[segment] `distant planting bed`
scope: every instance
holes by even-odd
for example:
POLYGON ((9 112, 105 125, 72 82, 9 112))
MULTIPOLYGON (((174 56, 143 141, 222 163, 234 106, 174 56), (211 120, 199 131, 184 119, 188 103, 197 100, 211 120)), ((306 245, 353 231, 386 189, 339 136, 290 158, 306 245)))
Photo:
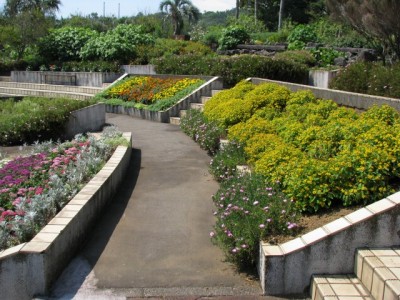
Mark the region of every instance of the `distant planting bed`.
POLYGON ((71 112, 97 103, 93 100, 84 100, 86 101, 55 98, 56 99, 44 98, 26 97, 20 101, 12 99, 1 101, 0 110, 0 146, 6 146, 27 143, 32 143, 38 140, 58 140, 64 131, 71 112))
POLYGON ((130 77, 114 85, 105 91, 97 95, 96 98, 105 103, 111 105, 120 105, 126 107, 133 107, 137 109, 143 109, 153 111, 163 111, 175 105, 180 100, 192 92, 206 82, 202 79, 190 78, 161 78, 142 76, 137 77, 130 77))

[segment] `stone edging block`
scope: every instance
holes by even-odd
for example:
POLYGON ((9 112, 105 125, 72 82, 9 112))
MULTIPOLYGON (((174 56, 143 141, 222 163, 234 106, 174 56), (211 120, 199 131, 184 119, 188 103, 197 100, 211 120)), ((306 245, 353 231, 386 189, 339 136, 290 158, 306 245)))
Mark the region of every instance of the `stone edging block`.
POLYGON ((386 198, 369 205, 299 237, 280 245, 270 245, 264 242, 260 242, 260 258, 258 268, 262 287, 265 295, 304 295, 308 293, 312 275, 319 274, 348 274, 353 273, 355 262, 355 253, 358 248, 373 247, 392 247, 400 244, 400 191, 386 198))

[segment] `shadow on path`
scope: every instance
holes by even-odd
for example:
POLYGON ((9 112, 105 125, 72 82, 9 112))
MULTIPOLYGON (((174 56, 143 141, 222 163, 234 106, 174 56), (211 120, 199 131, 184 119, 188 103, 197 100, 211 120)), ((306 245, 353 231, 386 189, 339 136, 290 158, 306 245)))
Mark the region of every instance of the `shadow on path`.
POLYGON ((119 190, 110 202, 105 208, 88 235, 90 238, 81 247, 78 251, 79 255, 73 259, 73 260, 65 270, 58 280, 53 289, 50 299, 71 299, 76 295, 78 291, 84 284, 85 280, 89 277, 89 285, 93 284, 90 280, 89 275, 108 243, 113 233, 124 213, 137 182, 141 166, 141 150, 133 148, 125 178, 120 186, 119 190))

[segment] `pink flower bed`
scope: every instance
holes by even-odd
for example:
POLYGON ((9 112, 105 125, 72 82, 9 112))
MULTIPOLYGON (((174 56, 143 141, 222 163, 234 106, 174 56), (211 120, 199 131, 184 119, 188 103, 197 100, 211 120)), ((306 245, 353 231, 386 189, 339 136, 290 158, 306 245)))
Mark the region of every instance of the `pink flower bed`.
POLYGON ((68 165, 76 161, 77 157, 81 152, 86 150, 90 144, 90 141, 82 142, 75 141, 69 144, 67 148, 61 147, 57 147, 48 153, 41 153, 25 157, 19 157, 5 164, 0 170, 0 222, 6 221, 7 222, 11 221, 17 216, 24 216, 26 212, 22 209, 21 200, 29 204, 32 200, 33 196, 45 193, 50 187, 49 180, 52 175, 57 175, 62 178, 68 165))

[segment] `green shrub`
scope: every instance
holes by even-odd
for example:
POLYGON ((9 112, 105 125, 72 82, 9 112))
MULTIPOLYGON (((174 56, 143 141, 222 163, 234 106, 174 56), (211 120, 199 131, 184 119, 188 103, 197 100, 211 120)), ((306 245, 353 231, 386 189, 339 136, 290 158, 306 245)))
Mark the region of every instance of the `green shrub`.
POLYGON ((275 54, 275 58, 277 59, 290 61, 296 63, 304 65, 308 67, 312 67, 316 66, 317 62, 316 58, 315 57, 310 51, 304 50, 288 50, 290 51, 279 52, 275 54))
POLYGON ((234 141, 230 142, 217 152, 213 158, 210 163, 210 172, 214 177, 218 181, 222 181, 236 175, 236 168, 238 165, 242 165, 246 164, 245 154, 242 146, 234 141))
POLYGON ((234 26, 230 26, 225 29, 223 29, 221 37, 219 40, 219 49, 222 50, 234 49, 238 44, 243 44, 249 41, 250 40, 250 36, 246 30, 246 29, 240 26, 232 25, 234 26))
POLYGON ((231 126, 228 130, 228 136, 229 140, 233 141, 237 141, 241 144, 246 145, 247 141, 254 135, 261 133, 275 133, 276 131, 271 122, 258 116, 259 115, 254 115, 246 122, 241 122, 235 125, 231 126))
POLYGON ((291 32, 288 37, 287 40, 289 43, 289 50, 303 49, 306 44, 310 42, 317 42, 317 36, 314 28, 310 25, 306 25, 300 24, 295 27, 291 32))
POLYGON ((217 56, 176 55, 157 59, 152 61, 156 66, 156 71, 161 74, 174 74, 197 75, 222 76, 225 86, 232 86, 244 79, 251 77, 257 77, 299 83, 304 83, 308 76, 308 70, 306 66, 285 60, 277 59, 273 59, 268 57, 248 55, 233 56, 231 57, 217 56))
POLYGON ((65 62, 61 64, 60 70, 66 72, 110 72, 121 73, 121 68, 119 64, 115 62, 101 61, 71 61, 69 62, 65 62))
POLYGON ((223 249, 228 260, 234 263, 240 269, 254 267, 258 256, 259 246, 260 240, 265 240, 274 235, 290 235, 295 233, 299 216, 293 203, 281 192, 280 187, 276 184, 269 184, 263 176, 257 175, 245 175, 243 176, 233 177, 221 183, 221 187, 213 198, 217 210, 215 213, 217 217, 217 221, 213 231, 210 235, 215 243, 223 249))
POLYGON ((400 63, 396 63, 390 66, 384 66, 380 63, 353 63, 340 71, 330 84, 330 88, 347 91, 388 97, 400 98, 400 63))
POLYGON ((342 53, 334 49, 328 48, 316 48, 311 50, 312 55, 314 56, 319 66, 324 67, 326 67, 334 64, 334 59, 344 55, 342 53))
POLYGON ((10 145, 28 143, 32 143, 39 140, 42 141, 52 139, 57 140, 64 134, 65 126, 71 111, 76 110, 94 104, 94 101, 82 101, 67 99, 32 98, 28 97, 20 101, 16 102, 13 100, 2 101, 2 108, 0 112, 0 145, 10 145))

